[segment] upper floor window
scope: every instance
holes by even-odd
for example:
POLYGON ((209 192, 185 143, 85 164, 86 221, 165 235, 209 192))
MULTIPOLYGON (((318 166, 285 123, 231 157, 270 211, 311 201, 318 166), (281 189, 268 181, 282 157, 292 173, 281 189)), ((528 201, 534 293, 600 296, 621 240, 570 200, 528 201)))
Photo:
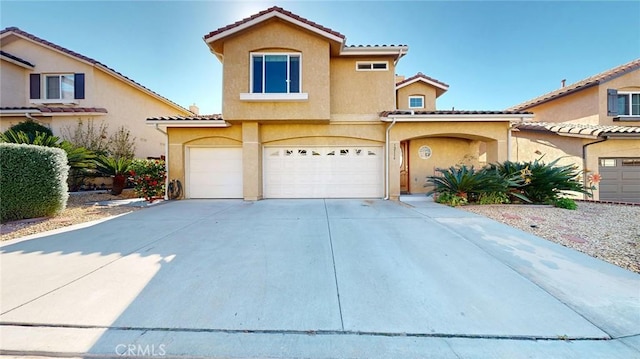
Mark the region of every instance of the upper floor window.
POLYGON ((618 116, 640 116, 640 93, 621 93, 619 92, 617 96, 618 106, 618 116))
POLYGON ((30 101, 36 103, 45 103, 49 102, 62 103, 74 103, 74 100, 85 98, 84 74, 30 74, 30 101))
POLYGON ((283 94, 292 93, 301 93, 301 55, 298 53, 267 53, 259 54, 253 53, 251 56, 251 93, 279 93, 283 94))
POLYGON ((69 100, 74 99, 74 74, 67 74, 63 75, 44 75, 45 87, 45 99, 67 99, 69 100))
POLYGON ((356 70, 359 71, 387 71, 388 69, 388 62, 386 61, 379 61, 369 62, 357 61, 356 64, 356 70))
POLYGON ((408 104, 410 109, 420 108, 424 108, 424 96, 420 95, 416 95, 418 96, 409 96, 408 100, 408 104))

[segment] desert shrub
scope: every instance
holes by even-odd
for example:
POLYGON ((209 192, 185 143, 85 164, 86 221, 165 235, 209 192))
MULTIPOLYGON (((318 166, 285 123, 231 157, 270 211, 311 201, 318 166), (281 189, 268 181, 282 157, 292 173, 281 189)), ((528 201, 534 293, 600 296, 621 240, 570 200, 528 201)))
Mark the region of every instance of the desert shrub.
POLYGON ((553 204, 555 207, 572 210, 576 210, 577 206, 576 201, 570 198, 562 197, 564 198, 558 198, 554 200, 553 204))
POLYGON ((448 205, 454 207, 462 205, 468 204, 468 202, 467 198, 464 198, 452 193, 448 192, 442 192, 436 196, 435 202, 448 205))
POLYGON ((52 216, 64 210, 68 198, 67 183, 68 168, 66 153, 62 149, 42 146, 23 144, 0 143, 0 190, 0 218, 2 222, 21 219, 48 216, 52 216))
POLYGON ((452 194, 465 199, 476 198, 482 193, 491 192, 498 192, 506 190, 506 182, 495 172, 482 170, 476 171, 473 166, 458 165, 450 167, 446 169, 436 169, 443 175, 439 176, 431 176, 427 177, 427 181, 434 185, 434 189, 428 194, 435 193, 441 194, 446 193, 452 194))
POLYGON ((130 131, 123 126, 121 126, 114 133, 110 135, 108 143, 108 151, 111 156, 118 158, 123 157, 121 158, 133 159, 135 154, 136 145, 135 144, 135 137, 132 137, 130 131))
POLYGON ((38 123, 30 119, 19 123, 9 128, 9 130, 16 132, 24 132, 29 138, 33 139, 38 132, 46 134, 50 136, 54 136, 52 132, 49 128, 38 123))
POLYGON ((503 176, 503 178, 519 179, 517 187, 510 187, 516 191, 511 193, 518 193, 527 198, 530 202, 537 203, 552 203, 565 191, 572 191, 582 193, 589 194, 580 181, 581 172, 574 166, 570 165, 559 166, 557 165, 559 158, 547 164, 540 159, 532 161, 519 163, 507 161, 490 166, 503 176))
POLYGON ((108 126, 103 122, 96 126, 93 120, 89 120, 84 122, 80 119, 74 128, 68 126, 63 129, 62 137, 76 147, 82 147, 87 149, 98 155, 108 155, 109 151, 109 136, 107 130, 108 126))
POLYGON ((166 170, 164 161, 160 160, 152 160, 134 159, 131 165, 130 175, 132 176, 135 184, 134 190, 137 196, 142 197, 151 202, 155 199, 163 197, 165 192, 165 188, 166 170))
POLYGON ((495 204, 499 204, 510 203, 510 200, 508 194, 504 192, 486 192, 488 193, 483 193, 478 196, 477 203, 482 205, 495 204))

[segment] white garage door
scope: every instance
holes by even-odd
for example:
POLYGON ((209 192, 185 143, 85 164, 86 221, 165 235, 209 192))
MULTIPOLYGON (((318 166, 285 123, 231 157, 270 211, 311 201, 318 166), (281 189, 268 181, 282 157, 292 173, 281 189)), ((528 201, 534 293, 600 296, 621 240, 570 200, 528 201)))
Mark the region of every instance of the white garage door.
POLYGON ((205 148, 191 147, 188 152, 187 194, 189 198, 243 198, 242 163, 242 148, 205 148))
POLYGON ((325 147, 300 146, 296 147, 264 147, 264 197, 269 198, 378 198, 383 196, 383 183, 382 166, 383 154, 382 147, 325 147))

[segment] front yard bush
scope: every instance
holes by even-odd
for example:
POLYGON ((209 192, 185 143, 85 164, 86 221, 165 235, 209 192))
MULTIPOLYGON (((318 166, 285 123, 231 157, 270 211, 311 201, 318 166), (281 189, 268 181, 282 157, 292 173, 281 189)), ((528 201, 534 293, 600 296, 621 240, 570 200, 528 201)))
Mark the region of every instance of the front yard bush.
POLYGON ((65 209, 68 196, 67 178, 69 169, 66 153, 63 149, 24 144, 0 143, 0 205, 0 220, 4 222, 14 220, 55 215, 65 209))
POLYGON ((133 178, 135 185, 134 190, 137 196, 145 198, 147 201, 151 202, 155 199, 163 198, 165 193, 165 185, 166 173, 165 162, 161 160, 152 160, 134 159, 131 164, 130 170, 130 174, 133 178))

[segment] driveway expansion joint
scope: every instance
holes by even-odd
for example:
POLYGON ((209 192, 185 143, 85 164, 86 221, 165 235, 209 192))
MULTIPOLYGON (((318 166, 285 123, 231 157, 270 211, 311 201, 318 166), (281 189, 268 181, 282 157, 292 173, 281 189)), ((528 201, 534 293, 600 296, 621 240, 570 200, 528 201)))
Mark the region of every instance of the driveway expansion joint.
POLYGON ((331 252, 334 277, 334 279, 336 288, 336 292, 341 325, 341 329, 344 330, 344 324, 343 315, 338 282, 336 267, 335 257, 333 243, 332 239, 331 230, 330 220, 326 203, 326 199, 323 199, 324 206, 328 233, 331 252))
POLYGON ((326 336, 330 335, 351 336, 394 337, 428 338, 461 339, 511 340, 520 341, 557 341, 561 342, 582 341, 605 341, 618 340, 605 337, 565 336, 561 335, 550 336, 532 335, 515 335, 481 334, 439 333, 397 332, 389 332, 346 330, 305 330, 283 329, 235 329, 168 327, 111 326, 91 325, 59 324, 33 323, 0 322, 0 326, 11 327, 45 328, 66 329, 100 329, 114 331, 162 332, 167 333, 173 332, 188 333, 211 333, 285 335, 326 336))

